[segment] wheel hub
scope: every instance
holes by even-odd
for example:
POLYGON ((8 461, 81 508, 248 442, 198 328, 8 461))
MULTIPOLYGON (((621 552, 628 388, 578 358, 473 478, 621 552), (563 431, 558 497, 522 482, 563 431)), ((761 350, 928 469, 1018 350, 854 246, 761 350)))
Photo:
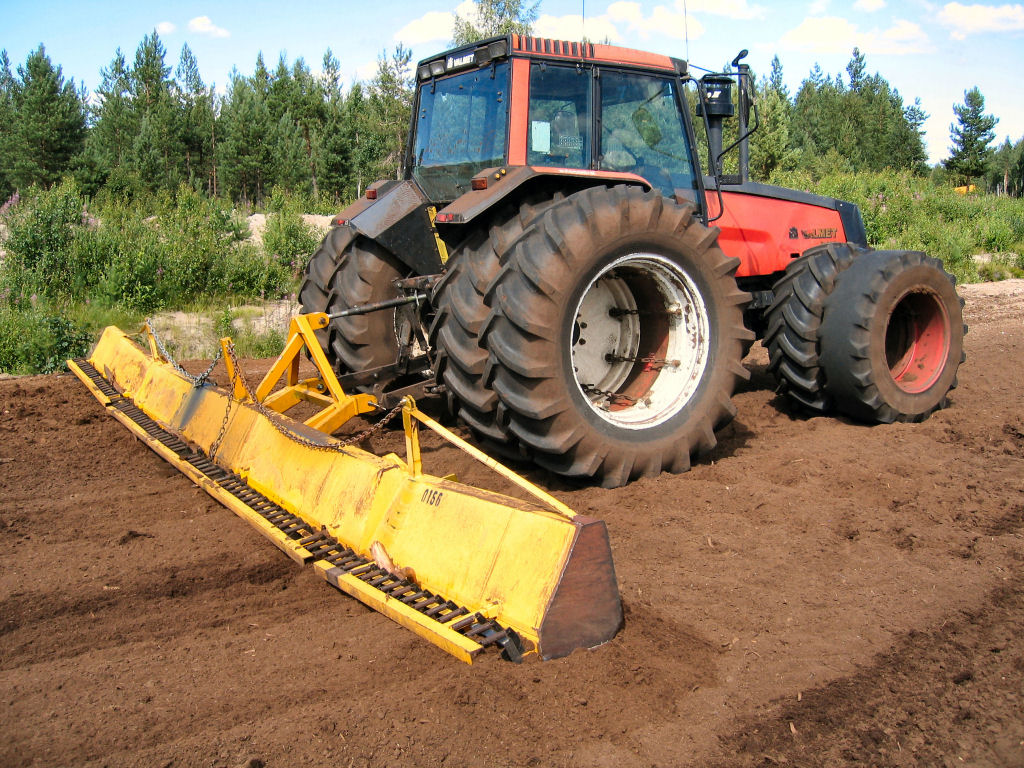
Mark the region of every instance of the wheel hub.
POLYGON ((907 292, 895 303, 888 319, 885 335, 885 352, 890 374, 897 385, 905 392, 912 394, 924 392, 935 383, 944 368, 949 352, 950 323, 943 306, 935 294, 927 291, 907 292))
POLYGON ((602 270, 587 286, 579 303, 571 330, 571 356, 575 382, 595 413, 610 423, 625 428, 650 428, 671 418, 686 406, 696 392, 707 365, 710 347, 708 312, 701 295, 689 275, 680 266, 658 254, 640 253, 622 256, 602 270))

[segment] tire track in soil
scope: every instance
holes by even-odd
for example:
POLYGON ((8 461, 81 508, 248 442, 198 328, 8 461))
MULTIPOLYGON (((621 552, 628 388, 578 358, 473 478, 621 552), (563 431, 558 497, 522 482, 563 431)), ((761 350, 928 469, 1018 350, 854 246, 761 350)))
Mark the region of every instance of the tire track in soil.
POLYGON ((947 766, 963 765, 1016 766, 1024 764, 1024 724, 1020 716, 1024 703, 1021 681, 1024 670, 1024 650, 1018 640, 1024 633, 1024 578, 1018 573, 1010 582, 992 591, 982 605, 949 618, 936 627, 906 634, 891 653, 883 654, 862 671, 801 695, 799 701, 776 701, 720 739, 721 751, 731 756, 705 763, 710 768, 779 765, 824 766, 849 765, 899 766, 916 765, 947 766))

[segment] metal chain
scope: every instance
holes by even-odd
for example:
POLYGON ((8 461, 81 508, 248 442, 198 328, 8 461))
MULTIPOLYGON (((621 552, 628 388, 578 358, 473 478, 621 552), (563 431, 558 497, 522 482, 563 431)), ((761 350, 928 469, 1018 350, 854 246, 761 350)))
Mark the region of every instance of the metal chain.
POLYGON ((639 399, 622 393, 618 393, 608 390, 602 390, 594 385, 586 384, 582 384, 581 387, 585 394, 606 398, 608 407, 621 405, 624 406, 634 406, 639 399))
POLYGON ((200 375, 194 376, 187 371, 172 357, 157 333, 153 324, 152 319, 147 319, 146 324, 162 356, 171 364, 174 369, 192 383, 195 388, 202 387, 208 379, 222 355, 221 349, 218 349, 216 356, 208 368, 200 375))
POLYGON ((316 443, 293 432, 279 422, 275 417, 279 415, 256 400, 242 372, 239 359, 236 354, 233 342, 229 342, 227 348, 232 366, 232 374, 225 413, 220 432, 211 447, 211 456, 215 453, 226 431, 233 395, 234 386, 236 382, 240 384, 256 410, 266 417, 275 429, 291 440, 312 450, 347 453, 345 449, 353 444, 384 430, 388 423, 394 419, 404 406, 404 401, 392 409, 380 420, 370 427, 341 441, 327 444, 316 443))

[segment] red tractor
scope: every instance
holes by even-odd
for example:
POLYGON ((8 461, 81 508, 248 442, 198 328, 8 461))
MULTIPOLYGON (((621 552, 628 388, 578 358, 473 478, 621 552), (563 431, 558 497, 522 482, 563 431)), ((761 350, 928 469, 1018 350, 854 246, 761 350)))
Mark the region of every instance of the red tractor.
POLYGON ((731 396, 737 381, 749 376, 741 361, 754 338, 764 339, 781 390, 803 409, 817 413, 835 411, 866 422, 917 421, 944 406, 963 356, 962 302, 940 262, 919 252, 870 250, 859 209, 851 203, 747 180, 750 105, 750 73, 737 56, 730 71, 694 78, 679 59, 617 47, 510 35, 452 50, 420 62, 403 180, 378 182, 342 213, 309 263, 299 295, 304 310, 331 314, 320 339, 344 387, 374 394, 383 408, 407 393, 443 392, 451 409, 491 451, 530 459, 553 472, 617 486, 637 477, 688 470, 692 457, 716 445, 715 432, 735 415, 731 396), (723 150, 723 123, 732 115, 738 126, 737 140, 723 150), (722 157, 737 149, 739 175, 723 175, 722 157), (708 146, 708 171, 699 168, 698 134, 708 146))

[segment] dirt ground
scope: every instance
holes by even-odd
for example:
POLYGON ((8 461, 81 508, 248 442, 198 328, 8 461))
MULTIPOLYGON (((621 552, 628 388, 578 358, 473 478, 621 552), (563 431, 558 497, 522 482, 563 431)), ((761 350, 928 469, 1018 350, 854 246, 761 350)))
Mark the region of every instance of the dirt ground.
MULTIPOLYGON (((736 397, 740 412, 711 458, 684 475, 644 480, 614 491, 568 484, 538 470, 528 473, 577 510, 607 520, 626 617, 625 629, 609 644, 553 662, 506 663, 493 652, 467 667, 299 567, 133 438, 69 375, 0 380, 0 766, 585 766, 1022 766, 1024 757, 1024 281, 966 287, 969 353, 950 407, 922 424, 866 427, 835 418, 799 418, 775 395, 760 345, 746 359, 754 376, 736 397)), ((425 453, 429 471, 483 484, 487 477, 453 449, 432 448, 425 453)), ((394 434, 375 439, 378 450, 400 444, 394 434)))

